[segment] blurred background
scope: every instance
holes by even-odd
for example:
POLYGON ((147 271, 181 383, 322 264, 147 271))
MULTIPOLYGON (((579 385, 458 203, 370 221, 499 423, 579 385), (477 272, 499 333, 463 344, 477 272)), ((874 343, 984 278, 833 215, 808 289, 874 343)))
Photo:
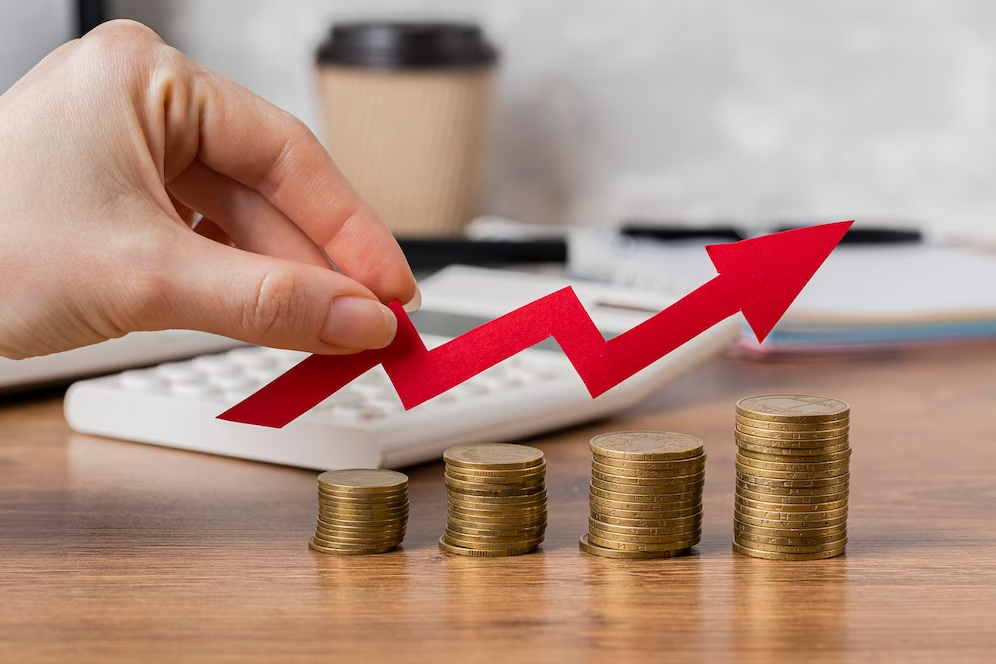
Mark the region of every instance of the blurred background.
MULTIPOLYGON (((369 18, 442 19, 478 22, 500 54, 486 173, 486 211, 524 221, 545 224, 599 224, 621 215, 713 222, 717 219, 763 223, 775 218, 803 222, 852 218, 877 224, 922 224, 975 238, 996 236, 996 6, 984 0, 920 1, 900 0, 817 2, 704 0, 689 2, 650 0, 306 0, 106 0, 106 15, 141 20, 186 54, 297 115, 322 136, 321 110, 314 78, 315 51, 333 22, 369 18)), ((0 10, 0 89, 5 88, 70 31, 75 18, 62 0, 4 1, 0 10)))

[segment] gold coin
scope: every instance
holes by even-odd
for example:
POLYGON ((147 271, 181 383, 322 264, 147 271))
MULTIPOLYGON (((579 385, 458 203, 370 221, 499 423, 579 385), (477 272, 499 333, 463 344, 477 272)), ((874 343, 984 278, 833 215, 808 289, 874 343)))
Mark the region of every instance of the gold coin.
POLYGON ((356 549, 358 550, 331 548, 318 544, 313 540, 309 540, 308 544, 310 549, 320 553, 338 555, 365 555, 385 553, 395 549, 397 545, 387 546, 370 549, 356 549))
POLYGON ((847 528, 846 524, 832 527, 800 530, 770 529, 757 527, 735 520, 734 525, 735 533, 749 539, 755 539, 772 544, 798 545, 823 543, 846 533, 847 528), (805 541, 783 541, 781 540, 807 540, 805 541))
POLYGON ((542 481, 528 486, 514 485, 510 486, 498 485, 485 485, 457 480, 444 475, 444 483, 450 490, 467 495, 494 496, 522 496, 533 495, 546 489, 542 481))
POLYGON ((802 464, 835 462, 846 461, 850 459, 852 451, 849 447, 843 451, 830 454, 813 456, 809 455, 801 456, 797 455, 789 456, 778 454, 765 454, 756 452, 739 447, 737 453, 739 458, 747 458, 762 462, 768 462, 792 464, 802 464))
POLYGON ((611 540, 602 538, 589 532, 587 536, 589 543, 606 548, 629 551, 668 551, 685 549, 690 548, 699 542, 699 537, 693 537, 682 541, 654 544, 623 542, 618 542, 611 540))
POLYGON ((673 461, 642 461, 613 458, 593 453, 592 460, 602 465, 626 469, 634 471, 663 471, 687 469, 689 474, 696 472, 705 467, 706 453, 694 457, 673 461))
POLYGON ((349 514, 367 515, 382 514, 398 514, 408 511, 408 502, 394 503, 386 503, 382 505, 377 505, 354 503, 347 503, 337 500, 329 500, 325 498, 318 498, 318 508, 321 510, 327 510, 349 514))
POLYGON ((589 487, 614 494, 652 496, 663 497, 661 496, 690 494, 697 495, 705 485, 703 479, 697 482, 685 484, 654 485, 650 486, 642 485, 617 484, 610 481, 604 481, 593 476, 589 487))
POLYGON ((785 495, 770 493, 762 493, 748 490, 738 486, 735 496, 746 501, 755 501, 783 506, 788 505, 801 505, 824 504, 848 499, 848 491, 827 494, 805 495, 785 495))
POLYGON ((759 484, 755 481, 748 482, 738 475, 735 481, 737 487, 753 493, 760 493, 771 496, 824 496, 833 493, 846 493, 851 485, 850 480, 845 478, 842 482, 825 486, 775 486, 768 484, 759 484))
POLYGON ((445 535, 440 538, 439 543, 440 549, 445 552, 453 554, 475 557, 501 557, 525 554, 535 550, 539 544, 531 545, 516 549, 491 550, 473 549, 452 545, 446 541, 445 535))
POLYGON ((511 507, 489 505, 477 506, 473 503, 467 502, 460 502, 449 499, 447 502, 447 506, 457 511, 461 511, 471 514, 479 514, 483 516, 521 516, 523 517, 546 512, 547 508, 547 501, 544 499, 533 504, 511 507))
MULTIPOLYGON (((737 502, 735 506, 735 513, 762 519, 785 521, 816 521, 846 517, 848 510, 847 505, 833 509, 815 510, 810 512, 788 511, 763 507, 753 507, 737 502)), ((761 505, 758 503, 751 503, 755 505, 761 505)))
POLYGON ((820 528, 792 530, 764 528, 751 525, 735 520, 734 525, 735 532, 742 533, 746 536, 751 535, 747 539, 759 538, 763 541, 774 544, 813 544, 820 543, 821 538, 825 539, 846 532, 846 523, 838 526, 820 528))
POLYGON ((345 491, 375 492, 383 490, 388 491, 399 490, 407 487, 409 478, 402 473, 383 469, 349 469, 324 472, 318 476, 317 481, 320 486, 345 491))
POLYGON ((680 503, 683 507, 670 509, 666 508, 645 509, 648 504, 639 503, 635 504, 619 503, 615 501, 604 501, 591 496, 589 499, 591 511, 611 516, 630 518, 640 518, 658 514, 663 515, 661 518, 688 516, 694 514, 702 508, 702 501, 690 501, 686 503, 680 503), (629 505, 629 507, 611 507, 605 503, 610 503, 622 505, 629 505))
POLYGON ((506 528, 476 528, 461 526, 451 523, 447 523, 447 528, 463 535, 488 537, 489 536, 519 536, 522 540, 541 535, 545 532, 546 525, 531 526, 524 528, 520 527, 506 528))
POLYGON ((499 481, 507 478, 495 477, 480 478, 462 474, 446 468, 444 472, 444 479, 450 479, 456 482, 463 483, 476 490, 497 490, 533 488, 544 483, 546 471, 529 475, 510 478, 510 481, 499 481))
POLYGON ((849 426, 849 418, 822 423, 810 424, 800 424, 789 422, 775 422, 750 418, 736 413, 735 420, 735 424, 742 424, 757 429, 761 429, 774 432, 816 432, 827 431, 849 426))
POLYGON ((845 465, 838 468, 823 470, 802 470, 798 471, 792 470, 785 471, 760 468, 744 464, 737 460, 736 469, 741 473, 756 478, 775 480, 799 481, 806 480, 829 480, 843 476, 849 475, 849 466, 845 465))
POLYGON ((542 541, 544 534, 543 532, 527 535, 508 534, 496 535, 477 535, 460 532, 447 527, 445 534, 447 541, 455 544, 472 548, 477 544, 484 545, 490 545, 494 548, 499 548, 498 545, 521 544, 535 541, 536 542, 542 541))
POLYGON ((848 502, 846 498, 817 503, 777 503, 759 500, 735 494, 735 504, 742 505, 756 510, 786 513, 827 512, 848 506, 848 502))
POLYGON ((547 465, 546 460, 542 460, 534 466, 523 468, 507 468, 497 469, 463 466, 447 465, 448 471, 477 478, 490 477, 502 477, 511 478, 516 477, 529 476, 539 472, 545 472, 547 465))
POLYGON ((737 463, 736 468, 737 476, 745 481, 762 486, 781 486, 785 488, 816 488, 820 486, 830 486, 849 481, 849 468, 845 467, 824 472, 817 471, 796 473, 792 472, 781 473, 777 471, 755 468, 737 463), (827 476, 825 472, 832 472, 836 474, 827 476), (817 483, 815 486, 810 486, 811 481, 817 483))
POLYGON ((549 501, 545 495, 528 502, 508 503, 503 504, 478 501, 471 498, 463 497, 448 493, 447 502, 457 507, 489 511, 493 511, 505 513, 523 510, 527 511, 532 509, 545 507, 549 501))
POLYGON ((589 517, 589 527, 609 533, 614 533, 626 535, 655 536, 671 536, 685 534, 692 531, 701 529, 701 518, 691 524, 660 527, 644 527, 622 526, 603 522, 589 517))
MULTIPOLYGON (((847 495, 849 491, 849 483, 845 482, 841 484, 828 487, 804 488, 783 488, 758 485, 737 479, 735 485, 738 492, 746 496, 756 495, 763 496, 762 500, 769 502, 781 502, 783 498, 800 498, 810 501, 824 499, 829 496, 847 495)), ((806 502, 804 500, 796 502, 806 502)))
POLYGON ((469 515, 454 511, 448 511, 447 519, 461 526, 484 529, 518 527, 529 527, 546 524, 548 519, 546 514, 533 515, 527 518, 517 517, 512 518, 499 516, 493 517, 485 517, 474 515, 469 515))
MULTIPOLYGON (((600 499, 631 503, 646 503, 650 505, 660 505, 674 503, 684 503, 690 501, 701 501, 702 493, 702 487, 680 493, 668 494, 652 494, 644 495, 623 493, 612 490, 601 489, 591 484, 589 488, 589 494, 600 499)), ((681 506, 676 504, 676 508, 681 506)))
POLYGON ((477 510, 460 505, 447 502, 447 513, 460 514, 460 518, 470 518, 520 520, 527 520, 545 516, 547 513, 547 509, 545 505, 534 508, 530 508, 522 510, 477 510))
POLYGON ((695 529, 678 534, 657 536, 619 533, 615 531, 606 531, 595 526, 589 525, 588 535, 590 540, 594 537, 596 542, 610 542, 617 544, 650 545, 654 546, 684 544, 681 548, 689 546, 691 542, 699 542, 701 535, 701 528, 695 529))
POLYGON ((780 503, 808 503, 847 498, 849 493, 849 484, 845 483, 828 487, 806 488, 782 488, 757 485, 736 479, 736 494, 746 498, 756 499, 763 502, 780 503))
POLYGON ((591 477, 602 482, 628 487, 640 486, 657 487, 680 487, 705 481, 705 473, 701 472, 694 475, 680 475, 676 477, 664 477, 660 478, 646 477, 625 477, 592 470, 591 477))
POLYGON ((406 493, 391 497, 377 498, 354 498, 318 491, 318 500, 325 502, 339 504, 349 507, 358 507, 377 508, 394 507, 406 505, 409 501, 408 493, 406 493))
POLYGON ((802 530, 833 527, 847 524, 847 517, 846 512, 839 517, 805 520, 796 520, 784 518, 768 518, 751 516, 738 507, 735 511, 734 517, 737 521, 757 527, 761 527, 773 530, 802 530))
POLYGON ((479 517, 467 517, 466 515, 450 512, 445 519, 452 524, 466 528, 477 528, 481 530, 494 530, 512 528, 524 529, 525 528, 534 528, 540 526, 546 526, 548 520, 545 515, 532 519, 483 519, 479 517))
POLYGON ((645 477, 631 477, 615 475, 602 472, 592 469, 591 474, 592 478, 606 482, 630 486, 648 486, 655 487, 678 486, 691 484, 704 481, 705 475, 704 471, 698 473, 693 475, 685 475, 661 478, 645 477))
POLYGON ((478 509, 461 504, 452 502, 448 502, 448 507, 450 511, 458 512, 472 516, 492 517, 503 516, 511 517, 532 518, 537 515, 546 514, 547 510, 547 506, 545 502, 532 507, 520 507, 513 509, 478 509))
POLYGON ((824 397, 801 395, 763 395, 742 399, 736 403, 736 413, 746 418, 765 421, 800 424, 811 424, 831 422, 849 418, 850 406, 842 401, 824 397))
POLYGON ((849 471, 831 478, 815 479, 778 479, 763 476, 737 469, 735 475, 737 480, 760 487, 790 489, 820 489, 849 483, 849 471))
POLYGON ((323 509, 319 508, 317 518, 332 522, 341 521, 347 523, 364 523, 377 522, 408 521, 408 510, 401 510, 394 512, 379 513, 367 512, 338 512, 334 510, 323 509))
POLYGON ((510 476, 501 475, 487 476, 480 476, 459 472, 459 469, 449 468, 445 468, 445 476, 465 482, 486 485, 517 485, 528 486, 543 482, 545 478, 545 467, 541 466, 539 471, 529 474, 510 476))
POLYGON ((701 440, 690 435, 670 432, 642 431, 628 431, 601 434, 591 439, 590 448, 594 454, 619 459, 651 461, 671 461, 699 456, 703 453, 703 444, 701 440))
POLYGON ((813 553, 801 554, 791 554, 763 551, 740 545, 734 541, 733 546, 733 550, 738 553, 757 558, 772 560, 801 561, 806 560, 816 560, 832 558, 840 555, 845 552, 845 546, 835 549, 821 551, 813 553))
POLYGON ((769 477, 773 479, 799 479, 801 475, 809 479, 828 479, 842 475, 847 472, 851 465, 849 459, 835 462, 834 465, 826 464, 802 463, 789 464, 783 463, 773 464, 769 462, 762 462, 737 454, 736 458, 737 470, 761 477, 769 477), (757 465, 761 463, 765 466, 757 465))
POLYGON ((543 452, 537 449, 523 445, 499 443, 485 443, 462 445, 452 447, 446 450, 443 455, 444 460, 448 465, 452 466, 490 470, 506 470, 530 468, 543 463, 543 452))
POLYGON ((755 427, 738 420, 735 424, 735 431, 745 435, 757 438, 765 438, 780 441, 811 441, 826 444, 835 444, 830 441, 842 442, 838 439, 849 437, 849 424, 837 428, 818 431, 776 431, 755 427))
POLYGON ((752 549, 780 553, 813 553, 821 551, 836 549, 846 545, 847 540, 846 535, 841 535, 839 539, 822 544, 810 546, 792 546, 773 544, 766 544, 748 539, 740 538, 734 539, 742 546, 750 547, 752 549))
POLYGON ((535 518, 526 519, 488 518, 465 515, 461 513, 450 511, 447 516, 447 520, 452 523, 465 527, 486 529, 497 527, 528 527, 540 525, 544 525, 548 522, 546 515, 540 515, 535 518))
POLYGON ((341 505, 346 508, 380 509, 402 507, 408 504, 409 500, 408 495, 405 494, 391 498, 377 499, 364 499, 346 498, 322 492, 318 492, 318 501, 336 505, 341 505))
POLYGON ((407 518, 381 521, 346 521, 334 519, 324 518, 320 515, 317 520, 318 524, 325 528, 334 529, 338 528, 346 530, 363 530, 368 531, 372 530, 398 528, 404 528, 407 523, 407 518))
POLYGON ((493 551, 533 549, 543 542, 543 538, 528 540, 523 540, 516 542, 485 542, 455 538, 450 533, 443 536, 446 542, 451 545, 472 550, 493 551))
POLYGON ((635 519, 615 517, 593 512, 589 514, 589 520, 593 520, 605 523, 611 525, 644 528, 671 527, 684 527, 693 526, 701 522, 702 518, 702 511, 686 517, 669 518, 665 519, 657 518, 645 518, 635 519))
POLYGON ((609 510, 599 507, 592 506, 589 513, 591 515, 598 515, 599 520, 612 519, 627 519, 635 522, 649 520, 658 521, 661 525, 666 524, 675 519, 681 519, 695 516, 701 512, 702 508, 701 504, 694 507, 679 511, 665 512, 642 511, 609 510))
POLYGON ((372 521, 356 521, 333 519, 319 515, 316 521, 317 524, 328 529, 336 529, 366 531, 390 529, 395 528, 404 528, 407 524, 407 518, 402 518, 390 520, 372 521))
POLYGON ((392 495, 384 496, 365 496, 361 494, 339 494, 319 489, 318 494, 319 498, 328 502, 335 502, 347 505, 361 506, 365 505, 372 506, 391 506, 408 503, 408 495, 407 491, 392 495))
POLYGON ((667 479, 679 477, 687 477, 697 475, 701 475, 704 471, 704 466, 689 467, 667 470, 636 470, 614 466, 611 466, 592 461, 592 469, 603 474, 617 477, 667 479))
POLYGON ((638 560, 670 558, 683 556, 691 553, 691 547, 684 549, 661 551, 626 551, 615 549, 611 549, 591 544, 586 533, 579 539, 579 547, 583 552, 602 557, 617 559, 623 559, 638 560))
POLYGON ((849 458, 843 458, 835 461, 817 462, 793 462, 762 460, 747 456, 737 452, 735 460, 737 464, 751 470, 762 470, 782 472, 793 472, 797 473, 830 471, 849 467, 849 458))
POLYGON ((371 548, 377 548, 389 545, 396 545, 401 543, 404 539, 406 533, 402 532, 389 535, 382 535, 360 538, 343 536, 316 529, 313 535, 316 542, 324 546, 334 547, 342 544, 353 545, 359 545, 371 548))
POLYGON ((775 447, 765 444, 754 444, 735 436, 736 444, 741 452, 745 451, 784 458, 798 458, 807 462, 809 458, 816 460, 832 455, 850 451, 849 443, 845 442, 836 445, 818 448, 802 448, 796 449, 785 447, 775 447))
POLYGON ((397 545, 404 539, 404 533, 389 536, 353 537, 342 536, 317 530, 312 537, 318 544, 331 547, 346 546, 373 548, 377 548, 389 545, 397 545))
POLYGON ((824 454, 826 450, 830 449, 843 444, 848 444, 849 436, 822 440, 808 440, 804 441, 767 438, 750 435, 735 429, 734 437, 738 444, 744 443, 756 446, 763 446, 783 450, 787 449, 806 450, 811 454, 824 454))
POLYGON ((337 550, 350 551, 368 551, 372 549, 383 549, 389 545, 396 546, 401 542, 387 543, 349 543, 329 542, 322 538, 320 538, 316 535, 312 535, 311 542, 315 545, 337 550))
POLYGON ((539 491, 520 496, 471 496, 455 491, 447 491, 448 497, 467 501, 482 505, 506 505, 511 506, 521 504, 526 504, 533 503, 542 499, 546 499, 546 488, 539 491))

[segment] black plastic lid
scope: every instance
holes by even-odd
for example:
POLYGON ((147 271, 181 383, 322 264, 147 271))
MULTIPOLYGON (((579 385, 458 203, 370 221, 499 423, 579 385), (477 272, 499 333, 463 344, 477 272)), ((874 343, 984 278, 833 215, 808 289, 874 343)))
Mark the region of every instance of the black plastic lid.
POLYGON ((362 22, 335 24, 318 50, 318 64, 385 69, 427 68, 468 68, 489 67, 497 62, 497 52, 485 39, 480 27, 472 24, 447 23, 362 22))

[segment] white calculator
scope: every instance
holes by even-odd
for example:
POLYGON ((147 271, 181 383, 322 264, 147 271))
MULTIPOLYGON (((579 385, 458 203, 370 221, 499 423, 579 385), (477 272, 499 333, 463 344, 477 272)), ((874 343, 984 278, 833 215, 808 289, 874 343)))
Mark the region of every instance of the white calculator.
MULTIPOLYGON (((217 416, 305 358, 303 353, 254 346, 75 383, 66 394, 65 413, 70 426, 78 432, 228 456, 320 470, 362 467, 396 468, 437 459, 454 444, 511 441, 610 415, 633 405, 722 350, 738 336, 740 323, 735 317, 719 324, 593 400, 570 363, 550 339, 509 359, 457 387, 406 412, 381 366, 369 371, 284 428, 276 429, 218 420, 217 416)), ((684 293, 665 294, 569 280, 551 275, 455 266, 445 269, 422 282, 423 308, 410 316, 429 348, 570 284, 606 339, 625 331, 661 311, 684 293)))

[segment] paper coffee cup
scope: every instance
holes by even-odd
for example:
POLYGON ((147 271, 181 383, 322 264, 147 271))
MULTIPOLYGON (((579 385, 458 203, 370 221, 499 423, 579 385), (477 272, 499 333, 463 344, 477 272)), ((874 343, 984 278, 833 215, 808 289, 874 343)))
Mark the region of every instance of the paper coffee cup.
POLYGON ((318 52, 318 87, 323 110, 325 143, 341 171, 397 236, 453 235, 461 233, 465 224, 481 212, 489 110, 496 54, 477 26, 453 24, 355 23, 335 25, 318 52))

